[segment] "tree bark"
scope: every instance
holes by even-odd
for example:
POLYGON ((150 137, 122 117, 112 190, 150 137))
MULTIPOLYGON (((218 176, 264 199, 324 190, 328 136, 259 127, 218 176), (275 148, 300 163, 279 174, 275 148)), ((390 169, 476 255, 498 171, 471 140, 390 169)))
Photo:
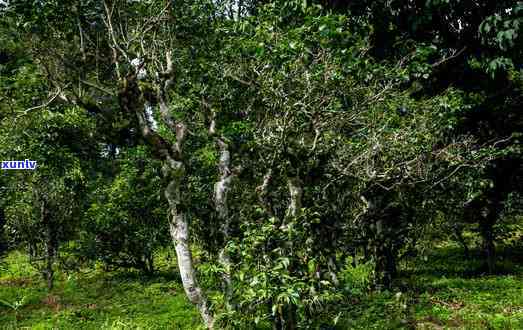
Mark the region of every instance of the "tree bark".
POLYGON ((176 123, 170 115, 166 103, 166 89, 171 84, 172 64, 169 53, 167 57, 167 71, 161 74, 166 78, 160 83, 158 99, 160 107, 160 114, 164 123, 176 135, 176 143, 171 143, 162 138, 155 130, 151 128, 145 112, 145 100, 136 80, 136 73, 129 75, 124 79, 124 83, 119 95, 120 106, 128 113, 136 115, 141 133, 144 139, 153 149, 157 158, 163 161, 162 172, 169 181, 164 193, 169 205, 169 220, 170 234, 175 246, 179 270, 185 292, 188 298, 198 309, 206 327, 211 330, 214 325, 214 318, 205 295, 198 283, 190 247, 189 224, 185 214, 182 209, 183 202, 180 189, 185 175, 185 166, 182 160, 182 147, 186 133, 186 126, 182 123, 176 123))
POLYGON ((274 214, 269 196, 269 186, 271 182, 272 178, 272 169, 269 169, 263 178, 262 184, 256 188, 259 203, 263 208, 266 214, 270 217, 274 217, 274 214))
POLYGON ((41 212, 41 219, 46 231, 45 244, 46 249, 45 252, 45 264, 43 272, 44 278, 46 282, 48 290, 52 290, 53 286, 54 277, 54 273, 53 266, 57 248, 58 243, 57 240, 56 229, 51 221, 49 211, 46 203, 44 199, 40 204, 41 212))
POLYGON ((486 264, 489 274, 493 274, 495 271, 495 247, 494 240, 493 225, 490 221, 486 221, 481 224, 481 232, 483 240, 483 246, 485 257, 486 264))
POLYGON ((383 219, 378 219, 376 222, 376 231, 375 254, 376 261, 375 268, 375 280, 377 288, 380 289, 384 288, 387 289, 391 287, 392 281, 396 274, 396 253, 391 245, 386 241, 388 241, 387 237, 388 231, 384 226, 385 226, 383 219))
POLYGON ((454 229, 454 233, 458 241, 461 245, 464 251, 464 256, 466 260, 470 259, 470 251, 467 243, 463 235, 461 228, 455 227, 454 229))
MULTIPOLYGON (((299 216, 301 212, 302 206, 302 198, 303 192, 302 183, 298 176, 294 177, 290 177, 287 179, 287 183, 290 197, 290 201, 284 223, 285 227, 288 223, 289 218, 295 218, 299 216)), ((289 330, 293 330, 297 328, 297 312, 296 307, 292 302, 283 307, 282 316, 282 324, 284 329, 289 330)), ((289 242, 290 248, 292 251, 293 247, 293 243, 289 242)), ((292 265, 289 266, 290 271, 292 271, 292 265)))
POLYGON ((228 196, 230 189, 231 183, 234 177, 234 174, 230 167, 230 153, 228 145, 225 143, 223 138, 218 138, 217 142, 220 152, 219 166, 220 176, 219 180, 215 183, 214 190, 215 207, 219 218, 221 222, 221 231, 223 235, 224 246, 220 252, 219 257, 219 261, 224 269, 223 276, 222 274, 225 290, 227 303, 229 303, 232 296, 231 264, 231 260, 226 245, 230 238, 230 218, 228 204, 228 196))
POLYGON ((298 216, 301 210, 302 206, 302 197, 303 191, 301 181, 298 177, 291 177, 287 180, 290 197, 290 203, 288 207, 287 214, 288 217, 294 217, 298 216))
POLYGON ((214 319, 209 307, 207 299, 198 283, 194 267, 189 238, 189 225, 184 212, 180 210, 180 205, 182 204, 180 188, 184 174, 184 166, 182 162, 176 161, 171 159, 163 166, 164 175, 170 178, 170 182, 165 190, 165 195, 169 204, 169 218, 170 234, 175 246, 180 274, 185 292, 189 300, 196 305, 203 319, 205 324, 209 329, 213 328, 214 319))

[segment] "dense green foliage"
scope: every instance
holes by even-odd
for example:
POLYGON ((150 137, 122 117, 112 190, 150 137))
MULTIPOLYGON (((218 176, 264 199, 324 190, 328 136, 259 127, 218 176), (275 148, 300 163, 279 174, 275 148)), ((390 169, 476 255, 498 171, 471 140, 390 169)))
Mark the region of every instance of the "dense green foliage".
POLYGON ((166 246, 168 242, 168 229, 166 223, 165 203, 161 201, 161 191, 158 170, 143 160, 144 151, 137 148, 127 150, 125 154, 120 153, 114 161, 118 165, 119 173, 111 173, 110 182, 106 183, 101 179, 94 181, 90 204, 84 215, 85 219, 85 227, 81 233, 80 244, 78 256, 94 260, 98 260, 110 266, 141 269, 147 272, 154 272, 154 253, 159 249, 166 246))
MULTIPOLYGON (((522 3, 513 1, 252 1, 41 1, 11 0, 0 13, 0 160, 37 160, 36 171, 3 170, 0 179, 0 250, 28 251, 29 261, 41 271, 51 291, 57 274, 95 268, 99 277, 120 267, 155 273, 154 254, 174 246, 183 289, 208 328, 319 328, 333 326, 364 328, 374 319, 378 328, 415 326, 424 317, 447 321, 452 317, 425 311, 426 303, 454 304, 451 298, 441 298, 457 283, 474 286, 476 280, 446 279, 426 260, 438 244, 461 244, 465 260, 464 274, 492 276, 478 279, 480 286, 499 281, 495 275, 507 271, 516 273, 498 278, 509 295, 507 320, 468 320, 475 309, 464 311, 460 322, 472 327, 517 328, 520 318, 521 266, 507 264, 500 247, 510 259, 521 246, 523 194, 522 116, 523 80, 522 3), (394 314, 388 325, 369 314, 376 307, 394 314)), ((466 304, 483 298, 460 293, 466 304)), ((448 256, 455 259, 456 250, 447 250, 448 256)))

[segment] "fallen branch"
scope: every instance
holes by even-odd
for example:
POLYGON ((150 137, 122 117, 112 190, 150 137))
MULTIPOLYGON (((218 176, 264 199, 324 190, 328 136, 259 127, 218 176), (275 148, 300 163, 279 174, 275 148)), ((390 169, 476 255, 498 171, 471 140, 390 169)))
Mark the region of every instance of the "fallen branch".
POLYGON ((29 108, 23 111, 24 112, 18 115, 20 116, 25 115, 32 111, 39 109, 44 108, 50 105, 62 92, 63 91, 59 88, 58 87, 58 91, 46 102, 40 105, 29 108))
POLYGON ((463 53, 466 49, 468 47, 464 46, 462 49, 450 56, 442 58, 442 59, 432 64, 432 66, 433 68, 438 66, 452 59, 457 57, 463 53))

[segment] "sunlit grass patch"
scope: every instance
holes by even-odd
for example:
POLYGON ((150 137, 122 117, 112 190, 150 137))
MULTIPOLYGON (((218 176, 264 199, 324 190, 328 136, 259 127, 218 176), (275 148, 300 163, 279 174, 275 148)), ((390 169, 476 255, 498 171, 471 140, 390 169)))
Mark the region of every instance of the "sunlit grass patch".
POLYGON ((0 299, 5 302, 0 304, 0 329, 16 329, 26 327, 34 329, 197 329, 200 325, 199 315, 185 297, 180 284, 172 279, 161 276, 144 276, 134 271, 115 271, 106 273, 99 270, 66 274, 62 272, 58 274, 54 289, 49 293, 38 273, 29 265, 26 257, 18 252, 13 252, 6 258, 6 265, 0 274, 0 299))
POLYGON ((466 261, 459 250, 450 248, 435 251, 432 257, 432 264, 430 261, 424 265, 416 265, 417 270, 409 280, 416 291, 421 293, 417 295, 414 311, 414 318, 420 323, 427 323, 437 324, 444 328, 469 329, 523 329, 523 274, 521 264, 505 256, 506 252, 500 249, 500 259, 498 263, 499 273, 495 275, 487 275, 482 272, 481 264, 482 260, 476 256, 466 261))

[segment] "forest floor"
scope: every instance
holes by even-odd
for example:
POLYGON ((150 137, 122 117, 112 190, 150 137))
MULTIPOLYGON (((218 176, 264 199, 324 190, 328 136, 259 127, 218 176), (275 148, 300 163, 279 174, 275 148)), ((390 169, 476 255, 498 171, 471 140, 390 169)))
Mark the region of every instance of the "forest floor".
MULTIPOLYGON (((58 273, 54 289, 49 293, 39 275, 22 253, 13 252, 4 259, 4 265, 0 265, 0 329, 196 329, 200 328, 198 314, 185 297, 174 267, 166 263, 158 265, 160 270, 153 276, 144 276, 136 272, 122 271, 105 272, 99 269, 69 273, 58 273)), ((499 274, 486 276, 482 271, 480 259, 475 255, 469 260, 464 259, 459 248, 446 247, 435 250, 427 259, 402 263, 401 277, 396 281, 394 291, 380 293, 356 292, 337 312, 339 321, 336 329, 523 329, 523 251, 511 249, 499 253, 499 274)))
POLYGON ((419 260, 401 263, 401 277, 395 281, 393 290, 389 292, 362 294, 353 306, 344 313, 344 328, 351 329, 498 329, 523 329, 523 252, 522 248, 499 249, 497 266, 499 271, 494 275, 486 274, 483 260, 477 251, 472 251, 471 258, 465 259, 461 248, 447 246, 435 249, 432 253, 428 254, 426 260, 419 260))
POLYGON ((164 265, 163 269, 153 276, 145 276, 137 272, 125 271, 106 272, 101 269, 69 273, 58 273, 54 289, 49 293, 41 277, 35 269, 30 266, 26 256, 18 252, 13 252, 6 257, 4 268, 0 267, 0 329, 154 329, 197 329, 200 323, 199 315, 185 297, 175 269, 171 271, 164 265))

